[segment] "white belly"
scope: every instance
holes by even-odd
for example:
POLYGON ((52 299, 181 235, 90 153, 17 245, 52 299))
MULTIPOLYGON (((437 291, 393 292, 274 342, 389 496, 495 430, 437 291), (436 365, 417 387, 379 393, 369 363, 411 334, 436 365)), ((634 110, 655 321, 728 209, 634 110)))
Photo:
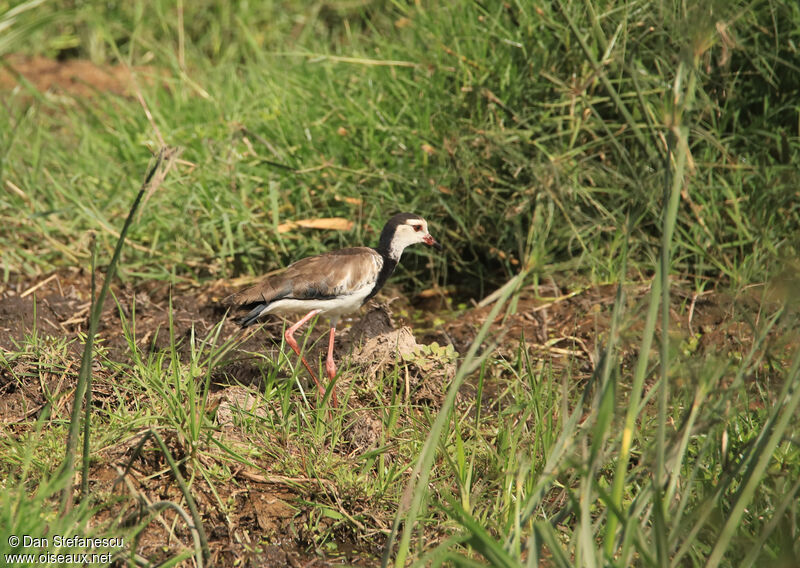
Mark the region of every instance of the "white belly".
POLYGON ((340 316, 357 311, 372 289, 373 284, 354 290, 349 295, 328 299, 309 299, 305 300, 291 299, 281 299, 270 304, 262 313, 282 315, 291 314, 305 314, 313 310, 321 310, 319 314, 337 320, 340 316))

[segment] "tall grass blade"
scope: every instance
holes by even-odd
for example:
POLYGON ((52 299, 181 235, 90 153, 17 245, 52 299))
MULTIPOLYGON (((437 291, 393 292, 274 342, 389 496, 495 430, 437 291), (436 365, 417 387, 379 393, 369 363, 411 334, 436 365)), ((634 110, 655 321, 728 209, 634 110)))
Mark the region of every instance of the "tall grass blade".
POLYGON ((31 0, 27 2, 22 2, 0 14, 0 57, 8 53, 15 51, 25 43, 30 34, 55 22, 65 20, 69 13, 69 9, 56 13, 38 13, 34 17, 33 12, 47 2, 47 0, 31 0))
MULTIPOLYGON (((147 432, 146 436, 152 436, 159 446, 169 466, 188 505, 192 521, 190 528, 196 536, 196 542, 199 541, 203 560, 208 561, 210 557, 210 552, 208 541, 196 503, 188 486, 183 478, 175 461, 165 443, 158 433, 152 429, 147 432)), ((199 568, 202 568, 202 562, 199 562, 199 568)))
POLYGON ((758 487, 763 481, 766 470, 778 445, 782 442, 800 404, 800 349, 798 349, 777 404, 759 436, 756 442, 754 459, 742 477, 743 486, 739 489, 730 512, 706 563, 706 568, 716 568, 720 563, 736 531, 740 525, 746 509, 752 500, 758 487))
MULTIPOLYGON (((92 395, 92 388, 93 376, 90 371, 85 378, 86 382, 84 408, 85 410, 83 424, 83 445, 82 458, 81 481, 81 500, 85 499, 88 493, 89 483, 90 449, 90 429, 91 427, 90 414, 92 395)), ((97 244, 93 234, 91 266, 91 283, 90 298, 93 303, 96 299, 96 276, 97 244)), ((90 351, 90 367, 93 354, 90 351)), ((81 378, 79 375, 79 383, 81 378)))
MULTIPOLYGON (((661 567, 667 567, 669 563, 668 555, 665 493, 667 482, 667 475, 665 459, 667 415, 668 408, 670 355, 669 351, 670 287, 669 281, 674 233, 677 219, 678 207, 684 180, 686 162, 689 150, 688 145, 688 127, 679 123, 673 125, 669 136, 670 140, 666 160, 665 192, 660 263, 661 299, 660 383, 658 393, 658 412, 656 442, 656 470, 652 476, 654 486, 654 533, 658 563, 661 567)), ((672 117, 676 122, 687 108, 676 108, 680 104, 686 104, 693 98, 688 85, 685 92, 680 91, 687 71, 682 61, 679 65, 674 87, 675 95, 672 117)), ((678 464, 671 475, 680 475, 680 468, 678 464)), ((689 69, 688 74, 690 78, 695 75, 689 69)))
MULTIPOLYGON (((125 239, 141 200, 148 191, 154 191, 163 180, 180 152, 179 149, 165 147, 160 150, 153 164, 147 172, 143 183, 134 200, 122 229, 99 294, 92 304, 87 334, 74 396, 64 461, 61 467, 61 473, 68 480, 61 496, 61 510, 68 513, 72 506, 72 484, 74 476, 74 462, 80 427, 80 415, 90 384, 94 342, 105 299, 114 276, 125 239)), ((89 433, 90 407, 86 406, 84 432, 89 433)), ((84 477, 88 477, 88 461, 84 460, 84 477)), ((85 441, 84 447, 89 443, 85 441)))
MULTIPOLYGON (((636 419, 639 412, 641 398, 649 360, 649 356, 655 334, 655 327, 660 299, 660 268, 658 268, 651 282, 650 297, 642 338, 625 416, 619 454, 611 492, 611 505, 618 509, 622 509, 622 499, 627 477, 628 468, 635 431, 636 419)), ((604 547, 605 555, 610 558, 613 554, 618 522, 616 515, 610 515, 606 526, 604 547)))
POLYGON ((450 506, 446 511, 450 517, 460 523, 469 536, 465 543, 469 545, 489 562, 491 566, 499 568, 519 568, 519 564, 506 552, 501 542, 496 541, 481 524, 477 521, 455 500, 451 500, 450 506))
POLYGON ((549 560, 553 562, 556 567, 561 568, 573 568, 573 564, 564 552, 559 537, 556 533, 554 528, 550 523, 542 521, 537 521, 534 525, 534 532, 537 536, 537 540, 548 547, 552 555, 549 560))
POLYGON ((800 491, 800 479, 797 479, 789 491, 784 496, 776 508, 771 519, 766 525, 758 539, 750 546, 750 550, 739 566, 739 568, 748 568, 754 565, 758 558, 764 551, 764 545, 769 538, 784 519, 784 515, 787 509, 791 506, 796 506, 796 500, 800 491))
POLYGON ((639 125, 623 101, 607 73, 602 70, 600 62, 597 61, 594 55, 586 42, 585 35, 578 28, 574 20, 571 16, 569 7, 565 6, 563 2, 559 2, 559 8, 563 16, 567 22, 574 36, 581 48, 587 61, 591 64, 606 90, 614 102, 616 107, 625 119, 627 125, 631 128, 637 142, 648 155, 654 154, 653 149, 639 127, 639 125))
POLYGON ((497 300, 472 343, 450 386, 437 416, 427 437, 403 495, 390 533, 386 543, 382 560, 382 568, 388 567, 401 522, 404 526, 394 565, 403 567, 409 551, 411 535, 426 495, 429 476, 441 434, 453 408, 457 393, 465 378, 494 350, 488 346, 479 356, 478 351, 487 337, 493 322, 511 296, 516 293, 527 275, 527 271, 523 271, 511 279, 513 286, 506 286, 503 293, 497 300))

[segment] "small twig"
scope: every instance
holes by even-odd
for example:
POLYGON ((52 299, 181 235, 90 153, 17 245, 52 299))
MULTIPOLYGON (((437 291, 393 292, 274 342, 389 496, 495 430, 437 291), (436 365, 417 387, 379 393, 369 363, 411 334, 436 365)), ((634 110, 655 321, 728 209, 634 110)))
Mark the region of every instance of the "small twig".
POLYGON ((51 281, 57 277, 57 273, 51 274, 51 276, 29 288, 25 291, 18 297, 24 298, 37 290, 51 281))
POLYGON ((693 336, 694 334, 692 323, 695 307, 698 298, 711 292, 709 291, 704 291, 700 292, 693 292, 692 297, 688 313, 688 328, 690 336, 693 336))
POLYGON ((76 311, 71 318, 70 318, 62 322, 61 323, 62 330, 66 326, 80 323, 84 322, 89 311, 91 304, 87 303, 76 311))
POLYGON ((171 148, 163 147, 160 153, 163 155, 164 167, 156 170, 155 174, 144 187, 144 196, 142 202, 142 209, 140 209, 139 215, 151 197, 164 181, 166 176, 183 150, 179 148, 171 148))
POLYGON ((141 105, 147 119, 154 131, 159 142, 160 147, 165 147, 166 145, 162 135, 144 98, 140 88, 136 80, 135 80, 131 74, 133 86, 135 90, 135 94, 141 105))
POLYGON ((233 472, 233 477, 241 477, 257 483, 266 483, 286 485, 294 487, 300 487, 315 484, 320 486, 327 491, 334 493, 336 488, 334 481, 321 478, 314 479, 298 477, 291 477, 279 475, 271 475, 265 476, 247 469, 241 469, 233 472))

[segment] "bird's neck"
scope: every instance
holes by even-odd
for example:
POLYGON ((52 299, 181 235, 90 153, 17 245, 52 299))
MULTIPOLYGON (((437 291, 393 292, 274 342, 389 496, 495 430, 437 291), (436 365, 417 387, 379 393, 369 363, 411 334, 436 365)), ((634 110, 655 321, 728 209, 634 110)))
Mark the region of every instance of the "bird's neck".
POLYGON ((402 248, 398 253, 395 259, 391 254, 391 250, 381 249, 380 246, 375 249, 380 255, 382 259, 382 264, 376 279, 375 285, 363 302, 365 303, 377 294, 391 275, 398 263, 399 258, 402 248))
POLYGON ((405 246, 400 243, 394 238, 395 234, 394 231, 388 231, 385 228, 380 237, 379 243, 375 250, 384 258, 384 260, 390 259, 394 262, 395 266, 399 261, 405 246))
POLYGON ((393 248, 390 243, 390 246, 384 248, 379 246, 375 250, 383 257, 384 261, 390 260, 396 265, 399 261, 403 251, 405 247, 394 246, 393 248))

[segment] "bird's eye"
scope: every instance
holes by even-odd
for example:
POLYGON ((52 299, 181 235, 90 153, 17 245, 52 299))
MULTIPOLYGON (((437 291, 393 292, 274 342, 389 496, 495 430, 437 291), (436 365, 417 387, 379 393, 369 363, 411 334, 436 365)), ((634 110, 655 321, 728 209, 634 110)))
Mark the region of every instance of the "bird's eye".
POLYGON ((422 230, 422 226, 420 225, 414 225, 414 229, 417 233, 418 232, 422 230))

